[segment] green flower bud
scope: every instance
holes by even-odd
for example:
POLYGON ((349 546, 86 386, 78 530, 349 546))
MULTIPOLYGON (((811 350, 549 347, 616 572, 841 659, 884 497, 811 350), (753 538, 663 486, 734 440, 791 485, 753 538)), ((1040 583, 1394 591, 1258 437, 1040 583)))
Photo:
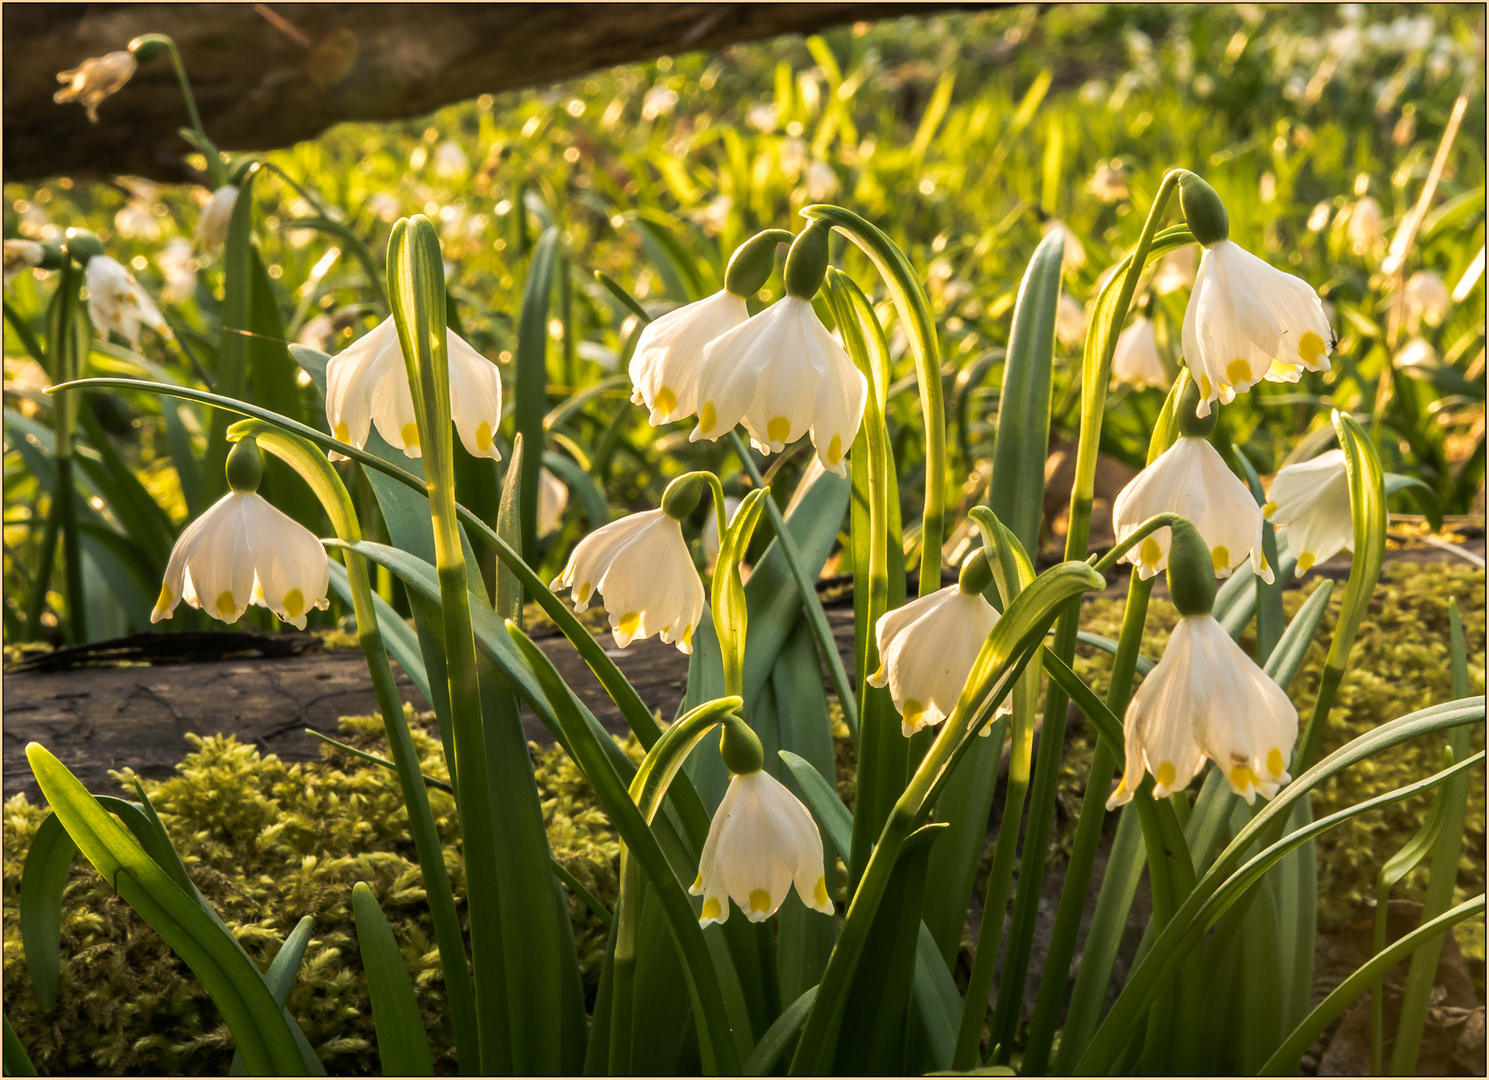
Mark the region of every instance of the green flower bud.
POLYGON ((149 63, 169 50, 172 43, 170 38, 162 34, 152 33, 136 37, 128 44, 128 50, 133 53, 140 63, 149 63))
POLYGON ((724 721, 720 749, 721 756, 732 774, 745 775, 760 771, 763 766, 764 756, 763 747, 758 737, 748 725, 736 715, 730 714, 724 721))
POLYGON ((792 235, 785 229, 768 229, 757 234, 736 248, 729 262, 725 277, 725 288, 736 296, 749 297, 757 293, 769 278, 774 269, 776 248, 779 244, 792 242, 792 235))
POLYGON ((1210 185, 1197 175, 1186 170, 1182 170, 1178 179, 1181 208, 1190 229, 1198 242, 1207 247, 1229 237, 1228 216, 1218 195, 1210 185))
POLYGON ((961 592, 968 595, 979 595, 985 592, 992 579, 992 571, 987 558, 986 549, 980 549, 967 558, 960 571, 958 586, 961 592))
POLYGON ((226 464, 226 476, 231 489, 239 493, 253 493, 257 491, 263 475, 263 459, 255 439, 250 437, 241 439, 233 447, 228 456, 226 464))
POLYGON ((1171 598, 1182 616, 1206 615, 1211 613, 1216 592, 1214 560, 1198 530, 1186 519, 1171 528, 1171 538, 1167 568, 1168 582, 1171 598))
POLYGON ((1213 408, 1207 416, 1200 417, 1197 412, 1203 396, 1195 379, 1191 377, 1185 380, 1185 385, 1177 406, 1176 419, 1181 436, 1196 438, 1208 438, 1215 427, 1218 419, 1218 408, 1213 408))
POLYGON ((241 187, 246 176, 254 167, 260 163, 260 159, 254 155, 243 155, 234 159, 228 167, 228 183, 236 187, 241 187))
POLYGON ((39 264, 40 268, 48 270, 57 270, 62 268, 66 260, 67 256, 63 249, 55 243, 50 241, 43 241, 42 246, 44 254, 39 264))
POLYGON ((660 508, 670 517, 679 522, 686 520, 698 506, 707 483, 705 474, 698 472, 692 472, 679 477, 670 483, 663 493, 660 508))
POLYGON ((811 222, 796 238, 788 253, 785 270, 786 293, 793 297, 810 300, 816 295, 822 285, 828 265, 828 242, 832 226, 829 222, 820 219, 811 222))
POLYGON ((104 254, 104 248, 98 237, 89 230, 70 228, 66 232, 66 250, 81 266, 85 266, 92 257, 104 254))

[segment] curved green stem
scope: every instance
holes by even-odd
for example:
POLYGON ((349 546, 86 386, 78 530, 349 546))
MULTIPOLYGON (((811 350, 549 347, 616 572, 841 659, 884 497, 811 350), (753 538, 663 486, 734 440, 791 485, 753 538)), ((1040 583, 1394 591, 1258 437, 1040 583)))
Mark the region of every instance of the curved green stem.
POLYGON ((811 205, 800 211, 807 220, 826 220, 852 240, 869 257, 880 274, 906 330, 915 362, 925 434, 926 469, 919 593, 922 597, 940 588, 941 553, 946 507, 946 441, 942 378, 938 336, 929 301, 919 277, 903 251, 881 230, 853 212, 834 205, 811 205))
MULTIPOLYGON (((174 41, 170 36, 163 34, 159 35, 166 42, 171 61, 181 89, 191 126, 207 145, 213 145, 205 131, 179 49, 174 41)), ((219 156, 214 159, 214 155, 206 153, 209 185, 215 190, 223 184, 223 164, 219 156)))
POLYGON ((1093 567, 1099 573, 1108 573, 1115 569, 1122 557, 1149 535, 1159 529, 1171 527, 1180 522, 1188 520, 1181 515, 1173 513, 1162 513, 1147 519, 1130 534, 1118 543, 1106 554, 1092 563, 1093 567))

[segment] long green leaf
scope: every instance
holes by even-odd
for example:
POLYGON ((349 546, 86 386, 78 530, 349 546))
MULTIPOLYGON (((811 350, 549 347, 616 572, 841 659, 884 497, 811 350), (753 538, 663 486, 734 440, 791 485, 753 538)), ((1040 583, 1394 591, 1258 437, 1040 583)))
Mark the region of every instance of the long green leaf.
POLYGON ((54 813, 42 821, 28 850, 21 877, 18 920, 26 962, 35 994, 43 1012, 50 1012, 54 1006, 60 965, 60 937, 63 893, 77 848, 58 817, 54 813))
POLYGON ((550 226, 544 232, 534 249, 524 290, 518 325, 516 357, 515 419, 517 432, 523 436, 528 450, 520 478, 520 515, 522 523, 522 555, 531 564, 536 566, 538 553, 537 524, 539 479, 544 443, 544 418, 548 412, 547 385, 548 312, 559 240, 557 227, 550 226))
POLYGON ((396 939, 371 889, 359 881, 352 889, 353 909, 362 961, 367 980, 381 1064, 384 1076, 428 1076, 433 1074, 433 1059, 418 1002, 396 939))
POLYGON ((3 1053, 4 1071, 7 1076, 36 1076, 37 1072, 24 1047, 15 1033, 7 1016, 0 1019, 3 1024, 3 1053))
POLYGON ((743 1076, 771 1076, 777 1064, 797 1036, 809 1013, 817 992, 817 987, 813 986, 801 994, 791 1005, 787 1007, 760 1039, 744 1064, 743 1076))

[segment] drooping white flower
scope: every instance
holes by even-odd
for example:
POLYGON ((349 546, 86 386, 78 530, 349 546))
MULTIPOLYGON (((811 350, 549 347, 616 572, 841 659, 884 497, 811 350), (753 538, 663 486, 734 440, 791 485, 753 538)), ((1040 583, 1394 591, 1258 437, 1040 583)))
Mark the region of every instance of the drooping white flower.
POLYGON ((694 415, 698 409, 698 380, 704 349, 710 343, 749 318, 745 298, 723 289, 713 295, 671 311, 648 324, 640 334, 628 368, 633 387, 632 402, 650 409, 649 423, 656 426, 694 415))
POLYGON ((1062 291, 1057 302, 1056 319, 1056 336, 1060 344, 1068 348, 1075 348, 1083 345, 1086 329, 1086 312, 1083 305, 1068 294, 1062 291))
POLYGON ((570 588, 575 612, 584 612, 595 593, 603 597, 616 646, 624 649, 631 641, 656 635, 688 655, 692 652, 691 637, 702 616, 706 594, 677 521, 660 509, 628 515, 593 531, 576 546, 562 573, 549 584, 554 591, 570 588))
POLYGON ((1152 281, 1152 287, 1157 294, 1164 295, 1189 287, 1194 281, 1197 273, 1198 259, 1195 246, 1187 244, 1168 253, 1160 259, 1152 281))
POLYGON ((40 242, 24 239, 5 239, 3 245, 3 274, 4 282, 7 286, 21 272, 40 266, 46 255, 46 248, 40 242))
POLYGON ((1408 323, 1414 331, 1424 320, 1430 326, 1438 326, 1447 315, 1451 302, 1451 296, 1445 283, 1438 275, 1430 271, 1417 271, 1405 282, 1404 289, 1405 308, 1408 323))
POLYGON ((1368 255, 1385 245, 1383 210, 1375 199, 1367 195, 1357 201, 1350 210, 1347 226, 1347 238, 1355 255, 1368 255))
POLYGON ((442 179, 454 179, 469 172, 469 159, 460 145, 452 140, 446 140, 437 145, 432 156, 435 174, 442 179))
POLYGON ((978 654, 1000 616, 979 592, 964 592, 957 583, 910 602, 881 616, 875 628, 877 649, 881 658, 881 668, 866 680, 872 687, 888 687, 894 704, 902 717, 902 732, 907 738, 923 727, 941 724, 954 710, 978 654))
MULTIPOLYGON (((416 417, 395 321, 390 317, 372 331, 330 360, 327 367, 326 415, 334 437, 359 448, 364 446, 372 423, 387 442, 410 457, 421 457, 416 417)), ((501 459, 494 441, 494 434, 501 421, 502 392, 499 368, 447 327, 447 350, 451 408, 456 429, 466 450, 474 456, 501 459)), ((331 460, 342 459, 332 451, 331 460)))
POLYGON ((1317 371, 1328 370, 1334 336, 1317 294, 1304 280, 1274 268, 1230 240, 1218 240, 1204 250, 1186 312, 1182 332, 1184 355, 1202 391, 1197 415, 1207 416, 1215 399, 1227 404, 1261 380, 1295 382, 1300 378, 1299 368, 1317 371))
POLYGON ((101 336, 106 337, 110 331, 118 332, 137 348, 142 324, 151 327, 164 337, 172 336, 168 325, 150 297, 124 266, 106 255, 95 255, 87 262, 86 275, 90 319, 101 336))
POLYGON ((66 85, 54 94, 54 101, 59 104, 76 100, 85 107, 89 120, 98 123, 97 107, 108 97, 123 87, 133 75, 137 67, 136 57, 130 51, 118 50, 101 56, 86 59, 76 68, 57 73, 57 81, 66 85))
POLYGON ((1297 556, 1295 576, 1300 577, 1316 563, 1327 560, 1342 550, 1353 550, 1353 526, 1345 455, 1341 449, 1332 449, 1310 460, 1283 467, 1273 479, 1263 511, 1267 519, 1285 534, 1289 550, 1297 556))
POLYGON ((1291 778, 1286 769, 1298 732, 1298 715, 1286 693, 1242 650, 1212 615, 1181 616, 1158 664, 1145 677, 1128 707, 1124 723, 1126 768, 1121 782, 1107 802, 1108 810, 1131 800, 1146 770, 1155 777, 1154 798, 1163 798, 1187 786, 1208 758, 1220 768, 1235 793, 1251 804, 1258 792, 1268 799, 1291 778))
MULTIPOLYGON (((1123 488, 1113 504, 1113 527, 1119 543, 1134 532, 1143 522, 1160 513, 1176 513, 1192 521, 1210 552, 1217 576, 1229 577, 1233 569, 1250 558, 1254 572, 1268 583, 1274 579, 1262 549, 1263 514, 1245 484, 1228 469, 1220 455, 1206 439, 1183 436, 1123 488)), ((1167 527, 1155 530, 1122 558, 1137 567, 1141 578, 1148 579, 1167 567, 1171 531, 1167 527)))
POLYGON ((701 857, 698 876, 689 891, 704 898, 699 920, 703 926, 728 920, 731 897, 751 922, 762 922, 778 910, 794 883, 800 900, 809 908, 830 915, 835 913, 825 878, 821 836, 811 815, 789 789, 762 770, 733 776, 712 821, 701 857))
POLYGON ((567 486, 547 469, 543 467, 539 474, 538 506, 537 511, 537 533, 540 538, 549 535, 558 529, 561 523, 563 513, 568 504, 569 494, 567 486))
POLYGON ((182 237, 172 237, 156 255, 155 262, 165 278, 166 284, 161 293, 162 299, 169 303, 179 303, 192 295, 196 289, 197 279, 191 242, 182 237))
POLYGON ((1128 199, 1130 195, 1127 183, 1127 171, 1120 159, 1099 162, 1092 176, 1087 181, 1086 190, 1104 203, 1112 203, 1128 199))
POLYGON ((153 623, 170 617, 181 599, 229 624, 238 620, 251 602, 268 608, 281 619, 304 630, 308 610, 328 607, 329 564, 325 549, 312 533, 253 492, 229 492, 183 532, 172 551, 159 597, 150 618, 153 623))
POLYGON ((160 222, 154 213, 152 202, 132 197, 115 215, 114 220, 115 228, 119 235, 128 238, 137 238, 147 240, 158 240, 162 232, 160 222))
POLYGON ((1112 375, 1114 382, 1130 384, 1138 388, 1151 387, 1167 388, 1170 378, 1159 353, 1153 323, 1145 317, 1140 315, 1133 318, 1119 336, 1113 352, 1112 375))
POLYGON ((214 191, 203 208, 194 236, 194 246, 202 250, 211 251, 221 247, 225 241, 238 195, 238 187, 228 184, 214 191))
POLYGON ((718 439, 741 421, 760 453, 778 452, 809 431, 823 465, 840 476, 846 476, 844 457, 857 433, 867 398, 867 380, 818 318, 809 300, 790 295, 712 341, 704 350, 698 381, 699 421, 689 440, 718 439))

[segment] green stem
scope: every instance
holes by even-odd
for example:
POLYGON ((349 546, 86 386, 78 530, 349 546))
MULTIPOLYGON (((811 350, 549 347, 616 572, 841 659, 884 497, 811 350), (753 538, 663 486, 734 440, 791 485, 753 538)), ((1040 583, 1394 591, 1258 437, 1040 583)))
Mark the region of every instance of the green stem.
MULTIPOLYGON (((64 591, 67 614, 67 634, 72 643, 81 644, 88 640, 75 493, 73 432, 80 403, 78 397, 59 402, 53 411, 56 478, 53 492, 63 553, 64 591)), ((76 308, 78 302, 79 270, 72 257, 67 256, 61 270, 56 298, 48 313, 49 345, 54 380, 60 382, 75 379, 79 373, 79 347, 76 308)), ((44 579, 40 587, 45 591, 46 583, 44 579)))
MULTIPOLYGON (((803 566, 799 549, 775 500, 766 499, 766 509, 801 598, 805 615, 821 658, 827 667, 851 733, 856 737, 859 725, 857 699, 845 670, 813 581, 808 578, 803 566)), ((734 449, 757 488, 764 488, 764 480, 736 428, 729 433, 734 449)), ((721 492, 715 495, 721 505, 721 492)))
POLYGON ((47 608, 48 595, 61 523, 61 501, 58 497, 58 486, 54 487, 49 503, 37 570, 33 579, 27 605, 25 631, 28 641, 39 641, 41 617, 47 608))

